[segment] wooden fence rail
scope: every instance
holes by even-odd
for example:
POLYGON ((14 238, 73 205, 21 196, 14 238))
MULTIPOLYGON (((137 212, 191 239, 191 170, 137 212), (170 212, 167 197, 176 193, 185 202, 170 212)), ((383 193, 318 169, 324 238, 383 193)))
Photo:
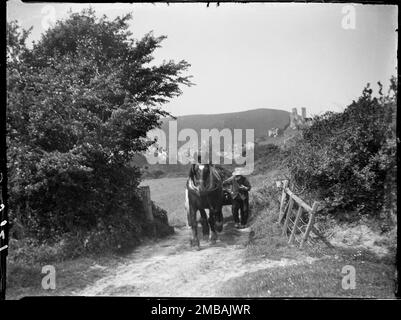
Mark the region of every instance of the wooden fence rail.
POLYGON ((311 232, 315 234, 327 245, 331 247, 331 245, 324 237, 314 226, 315 215, 319 207, 319 202, 314 202, 311 207, 299 197, 292 192, 288 187, 288 180, 284 180, 282 183, 282 191, 279 214, 279 223, 283 225, 282 231, 285 236, 289 237, 288 244, 294 244, 294 242, 298 242, 301 249, 304 247, 306 242, 307 242, 311 232), (297 208, 298 211, 294 212, 294 204, 297 208), (306 216, 306 220, 302 218, 306 216))

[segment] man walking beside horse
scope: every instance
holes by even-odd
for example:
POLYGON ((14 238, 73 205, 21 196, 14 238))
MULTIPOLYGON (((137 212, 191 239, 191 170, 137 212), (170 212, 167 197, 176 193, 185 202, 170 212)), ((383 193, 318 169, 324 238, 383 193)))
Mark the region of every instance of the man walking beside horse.
POLYGON ((232 177, 229 178, 222 183, 224 184, 231 184, 232 211, 235 227, 241 229, 246 228, 247 221, 249 216, 249 192, 251 188, 250 182, 248 180, 243 174, 242 168, 236 168, 233 173, 232 177))

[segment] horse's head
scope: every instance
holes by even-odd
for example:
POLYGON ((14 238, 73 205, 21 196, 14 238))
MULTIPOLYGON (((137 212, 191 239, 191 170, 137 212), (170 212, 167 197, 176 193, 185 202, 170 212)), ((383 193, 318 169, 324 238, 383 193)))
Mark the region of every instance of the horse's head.
POLYGON ((208 164, 196 164, 193 169, 193 175, 194 181, 198 182, 199 188, 199 192, 203 192, 207 190, 208 185, 206 184, 209 182, 210 176, 210 165, 208 164))
POLYGON ((221 177, 217 171, 212 164, 202 164, 198 163, 192 165, 189 176, 188 185, 189 189, 195 190, 198 193, 202 193, 204 194, 215 191, 222 185, 222 181, 221 177))

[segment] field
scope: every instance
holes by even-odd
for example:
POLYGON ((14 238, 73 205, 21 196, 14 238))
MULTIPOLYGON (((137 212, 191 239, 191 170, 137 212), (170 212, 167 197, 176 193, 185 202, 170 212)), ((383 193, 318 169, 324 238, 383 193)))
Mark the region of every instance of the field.
POLYGON ((150 186, 151 194, 151 199, 158 205, 167 211, 168 213, 169 224, 176 227, 181 227, 186 225, 186 220, 184 204, 186 178, 162 178, 158 179, 153 179, 145 180, 140 184, 143 186, 150 186))

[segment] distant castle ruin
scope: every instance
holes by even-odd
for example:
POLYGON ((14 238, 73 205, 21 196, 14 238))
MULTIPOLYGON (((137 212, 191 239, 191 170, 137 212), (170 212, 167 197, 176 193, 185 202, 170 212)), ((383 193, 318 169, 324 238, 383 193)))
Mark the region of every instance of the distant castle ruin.
POLYGON ((293 129, 301 129, 311 125, 312 121, 312 119, 306 117, 306 108, 302 107, 301 110, 301 114, 299 115, 297 111, 297 108, 292 108, 292 113, 290 113, 290 128, 293 129))
MULTIPOLYGON (((297 108, 292 108, 292 112, 290 114, 290 121, 289 128, 295 130, 300 130, 308 127, 311 126, 312 122, 312 118, 310 118, 306 117, 306 108, 302 106, 301 110, 301 114, 298 114, 297 108)), ((268 130, 267 135, 268 137, 272 137, 274 138, 280 136, 284 134, 285 136, 285 129, 282 129, 275 127, 268 130)))

